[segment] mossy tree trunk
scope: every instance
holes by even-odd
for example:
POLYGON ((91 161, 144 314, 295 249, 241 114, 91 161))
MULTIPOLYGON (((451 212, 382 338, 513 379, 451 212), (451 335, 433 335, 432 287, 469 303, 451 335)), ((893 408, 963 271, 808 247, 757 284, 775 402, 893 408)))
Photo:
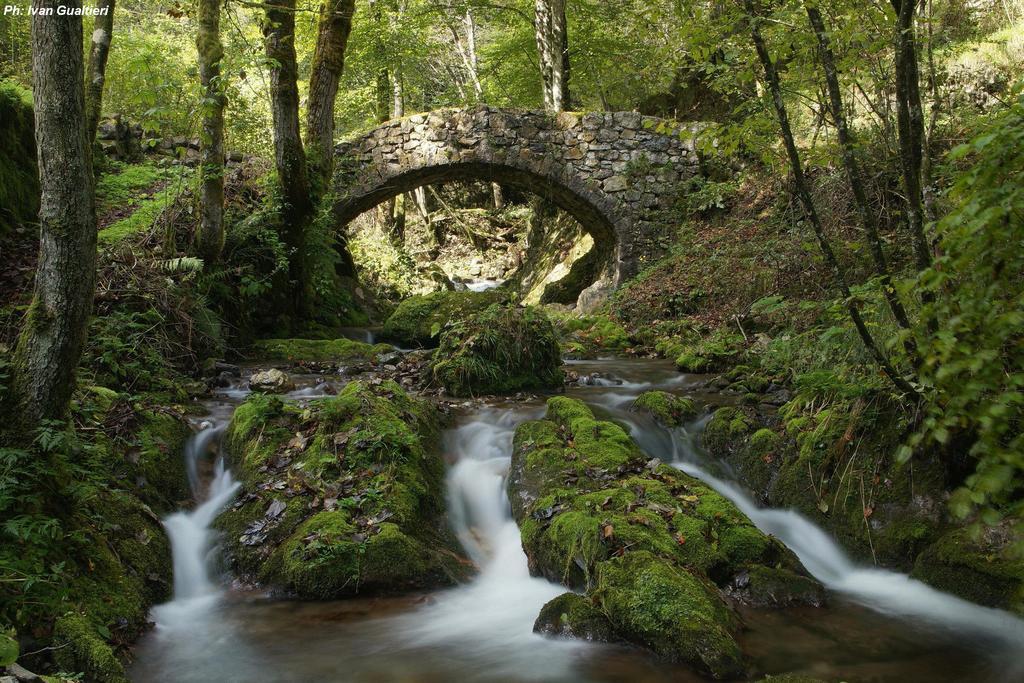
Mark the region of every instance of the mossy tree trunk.
POLYGON ((83 349, 94 295, 97 257, 94 188, 90 142, 86 127, 85 90, 83 67, 83 30, 81 17, 56 15, 58 6, 78 8, 82 3, 65 0, 39 0, 34 7, 49 10, 53 14, 38 13, 31 16, 33 97, 35 112, 35 130, 41 192, 40 221, 40 245, 34 294, 15 353, 14 394, 28 429, 47 419, 64 419, 74 386, 75 371, 83 349))
POLYGON ((198 8, 198 29, 197 44, 200 78, 203 87, 202 114, 202 130, 200 156, 201 184, 201 221, 197 242, 198 252, 208 266, 219 260, 224 243, 223 213, 224 209, 224 174, 225 162, 224 139, 224 111, 226 104, 220 66, 224 53, 220 37, 219 27, 221 0, 200 0, 198 8))
POLYGON ((295 47, 295 0, 264 0, 265 16, 264 32, 266 55, 270 63, 271 86, 270 90, 276 170, 284 204, 282 220, 284 226, 282 238, 290 253, 289 276, 293 303, 301 308, 308 282, 308 273, 305 245, 306 230, 311 220, 314 206, 311 194, 306 158, 300 131, 299 114, 300 102, 297 81, 297 61, 295 47))
POLYGON ((88 79, 86 87, 86 131, 90 143, 95 137, 101 112, 103 91, 105 80, 105 72, 111 46, 115 5, 115 0, 100 0, 95 5, 102 13, 95 16, 88 63, 88 79))
POLYGON ((307 129, 306 148, 311 179, 318 196, 324 194, 333 171, 334 117, 336 97, 355 10, 355 0, 325 0, 320 8, 319 29, 312 62, 307 110, 307 129))

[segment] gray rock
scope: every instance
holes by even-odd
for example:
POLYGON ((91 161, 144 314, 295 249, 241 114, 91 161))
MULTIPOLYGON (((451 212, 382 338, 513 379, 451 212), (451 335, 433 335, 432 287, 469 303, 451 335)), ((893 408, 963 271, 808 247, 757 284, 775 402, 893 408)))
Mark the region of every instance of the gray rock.
POLYGON ((285 393, 295 389, 295 385, 286 373, 276 368, 260 371, 251 376, 249 382, 249 387, 254 391, 264 393, 285 393))

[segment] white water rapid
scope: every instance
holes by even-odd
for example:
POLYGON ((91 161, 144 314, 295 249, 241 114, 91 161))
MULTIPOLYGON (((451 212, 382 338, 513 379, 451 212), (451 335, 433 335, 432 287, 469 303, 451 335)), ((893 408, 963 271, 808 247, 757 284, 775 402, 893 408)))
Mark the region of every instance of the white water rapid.
POLYGON ((186 466, 196 499, 203 496, 197 470, 203 458, 215 456, 214 476, 205 493, 205 499, 191 511, 183 510, 169 515, 163 523, 169 537, 173 559, 173 601, 154 607, 153 616, 159 630, 188 628, 195 623, 196 613, 208 611, 219 599, 223 592, 211 577, 211 568, 215 563, 215 537, 211 525, 219 513, 233 498, 239 487, 216 450, 224 426, 206 425, 190 439, 185 449, 186 466))
POLYGON ((861 605, 890 616, 916 619, 957 638, 974 639, 1007 664, 1008 681, 1024 677, 1024 620, 1002 610, 984 607, 937 590, 904 574, 877 568, 861 566, 851 560, 831 535, 794 510, 759 507, 741 486, 712 474, 705 464, 707 456, 695 446, 693 439, 684 429, 668 432, 669 451, 664 450, 666 440, 651 432, 650 427, 623 416, 633 435, 649 454, 662 458, 674 466, 704 482, 734 503, 761 530, 776 537, 795 553, 808 572, 828 588, 861 605))
POLYGON ((512 452, 512 440, 516 424, 524 420, 539 417, 543 411, 533 410, 531 414, 488 408, 445 435, 446 454, 456 459, 448 474, 448 496, 452 526, 471 558, 480 566, 480 573, 470 583, 440 594, 432 604, 397 620, 403 640, 414 646, 457 646, 460 656, 488 667, 487 680, 496 680, 504 676, 520 680, 570 680, 575 655, 585 646, 579 643, 547 639, 532 632, 533 624, 543 604, 567 591, 563 586, 530 576, 517 525, 511 516, 505 485, 512 452))

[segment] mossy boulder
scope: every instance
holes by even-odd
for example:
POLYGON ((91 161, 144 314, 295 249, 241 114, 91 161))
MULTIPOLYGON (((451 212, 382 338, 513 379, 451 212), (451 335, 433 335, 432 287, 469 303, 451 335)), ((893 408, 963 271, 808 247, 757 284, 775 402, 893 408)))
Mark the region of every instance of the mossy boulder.
POLYGON ((743 337, 738 334, 727 332, 719 332, 695 341, 686 342, 674 349, 676 353, 674 360, 676 366, 681 372, 690 373, 709 373, 723 370, 736 361, 742 352, 744 342, 743 337))
POLYGON ((402 302, 385 322, 381 335, 385 340, 407 347, 433 347, 438 345, 440 333, 447 325, 456 323, 473 316, 494 304, 506 301, 509 295, 499 288, 482 292, 464 291, 443 291, 410 297, 402 302))
POLYGON ((562 396, 549 399, 546 419, 522 423, 516 430, 508 491, 532 573, 582 591, 609 618, 617 637, 649 647, 664 657, 686 661, 720 676, 737 673, 738 647, 733 639, 737 624, 719 591, 753 566, 777 569, 805 576, 795 557, 778 541, 760 532, 733 504, 704 484, 676 469, 647 458, 620 425, 597 419, 583 402, 562 396), (695 642, 678 627, 665 631, 671 619, 689 608, 696 623, 715 622, 708 639, 695 642), (686 597, 668 607, 657 603, 657 599, 686 587, 686 597), (655 616, 656 622, 640 623, 642 611, 655 616))
POLYGON ((344 338, 337 339, 265 339, 254 342, 252 350, 253 356, 270 361, 285 361, 294 363, 315 362, 350 363, 355 362, 373 362, 378 355, 394 350, 389 344, 369 344, 344 338))
POLYGON ((617 631, 630 641, 643 643, 662 658, 698 665, 717 678, 735 677, 744 673, 743 655, 733 635, 739 630, 739 619, 721 599, 715 588, 699 575, 679 570, 671 563, 647 551, 627 553, 601 564, 598 573, 595 599, 613 623, 617 631))
POLYGON ((669 428, 679 427, 695 418, 698 413, 696 405, 692 399, 682 397, 663 391, 648 391, 640 395, 632 405, 631 410, 647 414, 662 426, 669 428))
POLYGON ((543 606, 536 620, 533 628, 534 632, 555 636, 598 642, 610 642, 616 640, 614 629, 602 611, 586 596, 570 592, 554 598, 543 606))
POLYGON ((52 638, 54 662, 60 670, 85 673, 85 680, 109 683, 126 683, 127 679, 120 657, 120 649, 140 635, 149 626, 148 617, 150 606, 170 600, 172 581, 171 570, 172 562, 169 544, 158 518, 151 509, 129 492, 105 489, 91 504, 89 514, 104 520, 105 530, 87 529, 88 556, 81 559, 81 566, 67 586, 65 613, 54 621, 52 638))
POLYGON ((241 575, 305 598, 327 599, 362 594, 393 593, 452 584, 470 570, 446 524, 444 498, 444 465, 438 452, 439 422, 434 406, 410 397, 393 381, 377 382, 351 382, 336 395, 302 408, 273 396, 254 396, 237 409, 224 440, 245 488, 237 503, 219 517, 232 563, 241 575))
POLYGON ((912 575, 941 590, 947 591, 983 605, 1006 609, 1024 615, 1024 558, 1013 552, 1012 544, 1018 540, 1009 524, 1005 522, 992 527, 960 528, 946 533, 917 557, 912 575))
POLYGON ((561 353, 552 325, 539 308, 494 304, 477 315, 447 327, 441 335, 441 341, 430 367, 433 381, 454 396, 469 396, 485 394, 502 394, 525 390, 538 390, 560 388, 563 382, 561 353))
POLYGON ((622 355, 635 345, 629 333, 619 323, 604 315, 579 315, 575 313, 562 313, 549 309, 565 355, 575 358, 593 358, 605 355, 622 355))

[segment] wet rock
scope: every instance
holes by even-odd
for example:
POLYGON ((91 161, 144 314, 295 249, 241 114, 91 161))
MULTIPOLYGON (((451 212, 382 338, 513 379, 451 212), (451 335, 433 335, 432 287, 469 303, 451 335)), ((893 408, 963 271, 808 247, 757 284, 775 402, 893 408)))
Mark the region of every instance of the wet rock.
POLYGON ((679 427, 695 418, 698 412, 696 405, 692 399, 681 397, 662 391, 649 391, 643 393, 636 399, 631 407, 632 411, 645 413, 649 415, 664 427, 671 428, 679 427))
POLYGON ((394 381, 352 381, 336 395, 301 407, 274 396, 255 395, 237 409, 224 439, 244 488, 236 503, 218 519, 232 565, 242 577, 303 598, 326 599, 362 594, 395 593, 446 586, 465 578, 470 569, 445 521, 444 465, 439 452, 439 415, 432 405, 407 395, 394 381))
MULTIPOLYGON (((733 504, 696 479, 645 455, 620 425, 596 419, 590 409, 580 401, 565 397, 549 398, 546 419, 522 423, 516 430, 507 491, 532 573, 577 589, 606 616, 616 637, 646 647, 668 659, 686 662, 722 678, 742 672, 742 659, 735 639, 740 623, 723 597, 734 579, 769 568, 783 570, 803 579, 800 587, 817 585, 805 573, 793 554, 774 539, 761 533, 733 504)), ((549 613, 542 623, 557 631, 549 613)))
POLYGON ((604 614, 585 596, 570 592, 554 598, 543 606, 533 626, 534 633, 598 642, 611 642, 616 640, 613 627, 604 614))
POLYGON ((249 378, 249 386, 251 390, 263 393, 286 393, 295 389, 294 383, 286 373, 276 368, 256 372, 249 378))
POLYGON ((439 348, 429 369, 434 384, 442 386, 450 395, 461 397, 491 394, 508 394, 523 390, 557 388, 563 384, 561 351, 554 329, 544 312, 538 308, 495 304, 476 315, 448 327, 442 334, 439 348))

